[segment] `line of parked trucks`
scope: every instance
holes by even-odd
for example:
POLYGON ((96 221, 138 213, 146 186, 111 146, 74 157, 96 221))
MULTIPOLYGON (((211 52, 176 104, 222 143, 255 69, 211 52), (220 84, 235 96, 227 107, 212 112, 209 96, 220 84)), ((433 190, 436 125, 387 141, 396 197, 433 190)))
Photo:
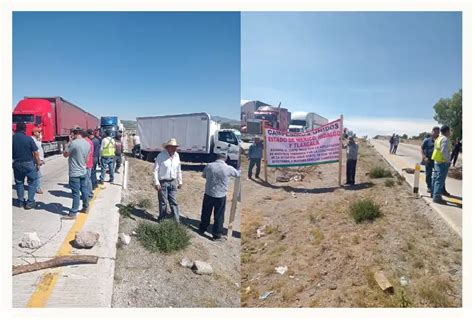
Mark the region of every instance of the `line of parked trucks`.
MULTIPOLYGON (((176 138, 180 146, 178 150, 183 162, 208 163, 215 159, 217 153, 226 153, 228 162, 235 167, 238 165, 240 146, 239 148, 240 139, 238 133, 231 129, 222 129, 219 123, 212 120, 208 113, 193 113, 189 114, 144 117, 137 117, 137 132, 141 142, 142 157, 149 161, 153 161, 157 154, 163 150, 163 143, 171 138, 176 138)), ((15 133, 17 123, 25 122, 27 127, 26 134, 31 136, 34 127, 42 128, 42 143, 45 153, 62 152, 69 140, 71 128, 78 126, 84 129, 100 129, 101 131, 110 130, 113 136, 124 127, 117 116, 105 116, 100 119, 74 104, 61 97, 25 97, 14 108, 12 118, 12 128, 15 133)))
POLYGON ((301 132, 315 129, 328 123, 329 120, 313 112, 305 112, 301 111, 290 113, 288 109, 280 106, 275 107, 261 101, 255 100, 250 101, 242 100, 241 103, 241 124, 242 140, 250 140, 255 136, 262 134, 261 130, 263 122, 268 127, 284 131, 297 132, 301 132))

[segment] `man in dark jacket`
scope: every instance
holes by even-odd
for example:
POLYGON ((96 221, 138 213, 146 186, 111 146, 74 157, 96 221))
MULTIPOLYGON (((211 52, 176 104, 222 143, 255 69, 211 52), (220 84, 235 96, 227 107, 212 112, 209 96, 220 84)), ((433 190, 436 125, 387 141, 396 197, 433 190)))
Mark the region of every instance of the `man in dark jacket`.
POLYGON ((96 173, 97 166, 99 162, 100 152, 101 141, 97 138, 97 136, 92 129, 88 129, 87 133, 93 144, 93 166, 91 172, 91 177, 92 189, 94 190, 98 187, 97 172, 96 173))
POLYGON ((263 154, 263 144, 260 139, 259 137, 256 137, 253 144, 249 147, 248 154, 249 163, 248 174, 248 178, 251 179, 252 177, 252 173, 254 166, 256 166, 256 170, 255 175, 256 179, 259 179, 260 169, 261 165, 261 161, 263 154))
POLYGON ((39 155, 38 148, 33 139, 25 134, 26 130, 26 124, 23 122, 19 122, 16 127, 16 132, 12 138, 12 162, 15 182, 19 205, 23 205, 25 209, 32 209, 36 207, 35 198, 38 180, 38 171, 41 165, 41 161, 39 155), (24 201, 24 181, 27 177, 28 185, 28 200, 24 201))

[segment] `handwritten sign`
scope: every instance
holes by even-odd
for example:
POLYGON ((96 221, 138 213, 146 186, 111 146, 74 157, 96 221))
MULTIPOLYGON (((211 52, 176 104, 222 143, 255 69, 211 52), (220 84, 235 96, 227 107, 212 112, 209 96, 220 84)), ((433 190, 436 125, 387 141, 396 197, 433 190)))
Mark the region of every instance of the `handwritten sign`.
POLYGON ((269 167, 301 166, 337 162, 339 161, 340 143, 340 139, 342 131, 342 120, 338 119, 314 130, 303 132, 286 132, 269 128, 265 128, 266 149, 267 163, 269 167))

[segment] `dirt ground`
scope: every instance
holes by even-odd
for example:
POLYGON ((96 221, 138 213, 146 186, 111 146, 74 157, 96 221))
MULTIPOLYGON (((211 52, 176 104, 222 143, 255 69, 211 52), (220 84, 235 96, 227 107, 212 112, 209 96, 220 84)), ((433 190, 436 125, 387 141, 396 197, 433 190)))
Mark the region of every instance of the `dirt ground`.
MULTIPOLYGON (((170 254, 151 253, 142 247, 137 238, 132 236, 130 245, 118 247, 112 307, 240 307, 240 218, 238 213, 233 226, 233 236, 224 242, 214 242, 199 235, 196 231, 199 223, 205 180, 201 177, 202 165, 183 165, 183 186, 178 192, 178 203, 182 217, 181 221, 188 227, 191 235, 191 243, 185 250, 170 254), (214 270, 213 275, 198 275, 178 264, 184 256, 192 260, 201 260, 210 263, 214 270)), ((155 221, 158 214, 158 201, 157 194, 153 187, 153 164, 128 157, 130 170, 128 189, 122 193, 122 204, 127 204, 132 201, 136 202, 146 198, 152 201, 151 210, 134 209, 133 218, 120 217, 120 232, 131 234, 141 220, 155 221)), ((231 204, 233 181, 231 181, 227 201, 225 227, 227 227, 231 204)))
MULTIPOLYGON (((242 233, 242 281, 241 294, 242 306, 251 307, 462 307, 462 241, 422 199, 415 199, 407 182, 394 178, 395 186, 386 186, 384 181, 389 178, 371 179, 366 173, 376 165, 392 169, 365 141, 357 141, 360 145, 360 156, 357 165, 356 185, 351 188, 337 188, 338 164, 326 164, 321 166, 279 170, 269 168, 268 183, 254 180, 243 180, 242 233), (356 224, 348 212, 349 204, 356 199, 371 199, 381 207, 382 216, 374 221, 356 224), (373 275, 378 270, 383 271, 395 289, 393 293, 385 293, 378 286, 373 275), (303 181, 276 182, 276 177, 285 174, 291 176, 304 175, 303 181), (282 276, 274 270, 278 266, 289 268, 282 276), (401 277, 408 277, 408 285, 401 286, 401 277)), ((244 158, 242 170, 246 171, 248 164, 244 158)), ((345 159, 343 169, 343 184, 345 181, 345 159)))

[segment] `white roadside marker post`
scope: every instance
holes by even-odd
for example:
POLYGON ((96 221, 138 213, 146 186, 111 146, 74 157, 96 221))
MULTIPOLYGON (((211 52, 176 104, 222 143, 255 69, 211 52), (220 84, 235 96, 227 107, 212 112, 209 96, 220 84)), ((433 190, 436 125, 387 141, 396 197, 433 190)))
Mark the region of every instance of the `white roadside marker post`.
POLYGON ((124 167, 123 178, 123 189, 126 190, 127 190, 128 174, 128 161, 125 161, 124 167))
POLYGON ((233 223, 235 219, 237 206, 237 202, 239 199, 240 193, 241 183, 240 177, 236 177, 238 178, 235 178, 234 186, 233 195, 230 213, 227 234, 227 240, 228 238, 229 240, 232 235, 233 225, 233 223))
POLYGON ((419 186, 420 174, 420 170, 421 168, 419 163, 416 163, 415 168, 414 179, 414 183, 413 192, 415 193, 416 197, 419 197, 419 186))

